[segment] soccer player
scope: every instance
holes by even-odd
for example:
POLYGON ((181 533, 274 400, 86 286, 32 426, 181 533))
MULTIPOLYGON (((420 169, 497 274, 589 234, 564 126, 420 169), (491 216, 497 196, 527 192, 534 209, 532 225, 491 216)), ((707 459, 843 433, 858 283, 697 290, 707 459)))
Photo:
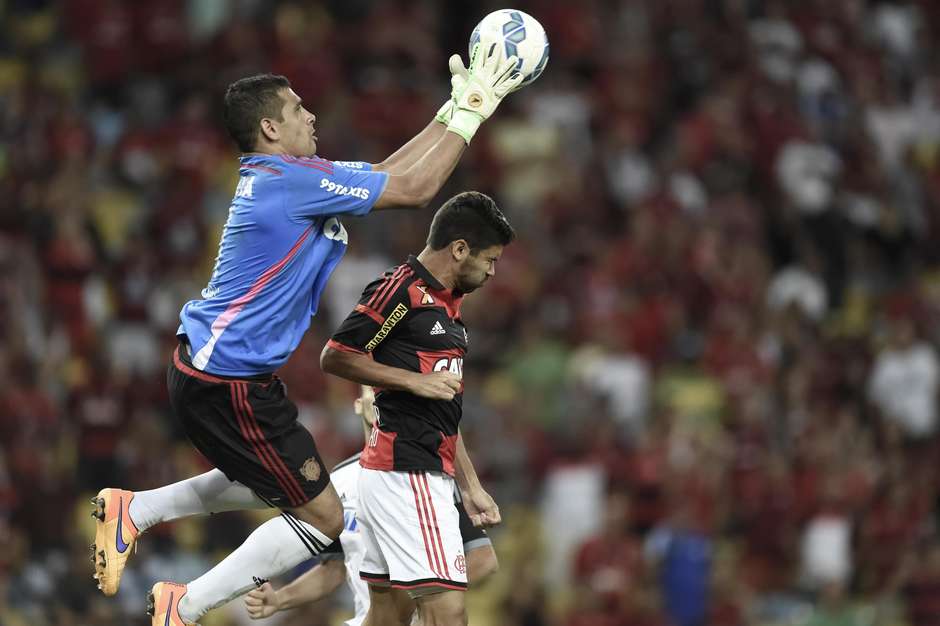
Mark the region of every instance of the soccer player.
POLYGON ((378 415, 360 459, 359 517, 366 554, 359 573, 370 585, 370 608, 364 624, 374 626, 398 623, 394 589, 404 589, 416 601, 422 623, 451 626, 467 624, 463 590, 467 588, 466 563, 453 496, 457 486, 474 526, 500 523, 499 508, 479 482, 458 430, 462 409, 462 372, 469 339, 459 311, 463 298, 491 278, 504 247, 514 239, 514 230, 491 198, 478 192, 464 192, 448 200, 434 215, 425 250, 366 286, 360 301, 326 345, 320 357, 324 371, 378 389, 375 403, 378 415), (446 377, 444 394, 419 393, 415 390, 435 372, 446 377))
MULTIPOLYGON (((182 308, 179 342, 167 372, 171 405, 190 441, 218 469, 169 486, 138 492, 106 487, 94 498, 96 529, 93 557, 98 585, 107 596, 117 593, 124 566, 140 533, 157 523, 196 514, 274 506, 284 513, 258 527, 237 550, 208 572, 187 585, 163 581, 156 583, 148 596, 153 625, 176 626, 195 623, 200 616, 254 587, 253 577, 268 579, 323 551, 343 530, 342 507, 310 435, 296 420, 298 410, 273 372, 289 358, 316 312, 323 287, 345 251, 348 236, 339 218, 381 209, 424 206, 439 191, 482 121, 492 114, 502 97, 522 81, 514 71, 515 56, 502 61, 493 42, 480 42, 468 70, 451 58, 453 97, 424 130, 380 164, 340 163, 317 158, 316 120, 283 76, 261 75, 240 79, 228 87, 224 103, 224 125, 241 150, 240 179, 221 238, 216 265, 200 300, 191 301, 182 308)), ((442 398, 453 383, 434 375, 411 389, 417 395, 442 398)))
MULTIPOLYGON (((331 481, 339 494, 344 508, 344 529, 339 538, 320 555, 320 563, 278 591, 268 581, 250 592, 243 598, 249 615, 252 619, 263 619, 277 612, 315 602, 335 591, 345 579, 354 596, 355 616, 345 622, 346 626, 360 626, 368 610, 369 602, 367 585, 358 576, 364 553, 357 516, 359 462, 360 452, 341 463, 331 471, 331 481)), ((461 504, 457 503, 460 518, 460 529, 466 561, 469 582, 477 583, 495 571, 499 565, 492 544, 483 527, 474 527, 461 504)), ((372 387, 362 386, 360 396, 355 402, 355 412, 362 417, 366 439, 375 420, 374 397, 372 387)), ((401 626, 410 626, 415 609, 415 603, 407 594, 399 593, 398 604, 399 618, 401 626)))

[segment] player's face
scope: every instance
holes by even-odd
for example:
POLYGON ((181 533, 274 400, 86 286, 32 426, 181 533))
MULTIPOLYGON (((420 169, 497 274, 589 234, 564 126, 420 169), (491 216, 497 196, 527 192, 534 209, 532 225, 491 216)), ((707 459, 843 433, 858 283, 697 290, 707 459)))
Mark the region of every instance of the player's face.
POLYGON ((283 121, 278 124, 281 137, 281 143, 287 153, 292 156, 312 156, 316 153, 317 143, 314 125, 317 118, 303 107, 300 97, 291 89, 283 89, 280 95, 285 102, 282 112, 283 121))
POLYGON ((480 287, 491 277, 495 274, 496 263, 502 255, 503 245, 495 245, 479 251, 475 254, 468 254, 461 262, 457 278, 456 288, 463 293, 469 293, 480 287))

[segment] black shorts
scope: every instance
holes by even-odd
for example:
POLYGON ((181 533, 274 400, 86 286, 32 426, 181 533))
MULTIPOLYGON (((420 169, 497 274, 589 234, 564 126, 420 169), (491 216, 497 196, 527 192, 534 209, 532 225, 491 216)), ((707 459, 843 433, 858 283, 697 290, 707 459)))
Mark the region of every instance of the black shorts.
POLYGON ((277 376, 269 375, 247 379, 236 379, 211 375, 194 369, 182 343, 174 352, 168 371, 167 382, 171 406, 191 442, 207 459, 230 479, 249 487, 260 497, 276 507, 289 508, 302 505, 320 494, 329 483, 329 475, 319 455, 312 434, 297 421, 298 408, 286 395, 285 385, 277 376))

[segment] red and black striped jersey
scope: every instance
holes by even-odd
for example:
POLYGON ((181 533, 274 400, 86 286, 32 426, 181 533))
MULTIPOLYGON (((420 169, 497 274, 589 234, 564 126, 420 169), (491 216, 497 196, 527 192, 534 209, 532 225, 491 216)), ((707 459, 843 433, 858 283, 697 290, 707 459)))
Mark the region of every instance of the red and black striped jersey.
MULTIPOLYGON (((358 304, 327 343, 334 349, 372 355, 375 361, 389 366, 424 373, 446 370, 461 374, 468 343, 466 328, 460 318, 461 296, 443 287, 413 255, 405 263, 391 269, 366 287, 358 304)), ((462 390, 450 401, 425 399, 403 391, 376 389, 376 406, 378 418, 360 459, 360 464, 370 469, 404 471, 440 471, 453 475, 458 427, 462 411, 462 390)))

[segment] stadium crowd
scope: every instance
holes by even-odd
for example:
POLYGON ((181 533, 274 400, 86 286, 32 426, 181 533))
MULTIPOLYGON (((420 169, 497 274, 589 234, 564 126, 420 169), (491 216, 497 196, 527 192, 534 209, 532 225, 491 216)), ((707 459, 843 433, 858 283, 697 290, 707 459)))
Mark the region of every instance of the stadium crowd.
MULTIPOLYGON (((539 82, 510 97, 473 143, 441 199, 461 189, 493 194, 521 236, 505 253, 493 285, 464 303, 470 338, 463 431, 485 485, 501 505, 506 523, 492 532, 502 570, 470 596, 470 623, 483 626, 940 625, 940 530, 937 526, 940 288, 940 4, 931 0, 523 0, 515 5, 540 19, 551 39, 551 60, 539 82)), ((240 76, 267 71, 286 74, 317 118, 322 157, 379 161, 425 124, 446 95, 446 57, 462 51, 474 23, 498 3, 395 1, 10 0, 0 3, 0 380, 0 625, 145 625, 143 594, 156 579, 190 580, 244 539, 258 518, 234 513, 160 526, 146 536, 116 599, 95 592, 87 545, 92 531, 88 498, 104 485, 144 490, 206 468, 168 413, 164 376, 182 303, 196 296, 208 277, 238 173, 218 116, 225 85, 240 76)), ((352 386, 319 371, 318 351, 372 276, 421 248, 431 210, 349 219, 350 245, 304 343, 281 373, 328 465, 362 445, 352 386)), ((283 615, 279 624, 339 624, 348 607, 342 598, 283 615)), ((207 617, 204 626, 247 624, 237 601, 207 617)))

